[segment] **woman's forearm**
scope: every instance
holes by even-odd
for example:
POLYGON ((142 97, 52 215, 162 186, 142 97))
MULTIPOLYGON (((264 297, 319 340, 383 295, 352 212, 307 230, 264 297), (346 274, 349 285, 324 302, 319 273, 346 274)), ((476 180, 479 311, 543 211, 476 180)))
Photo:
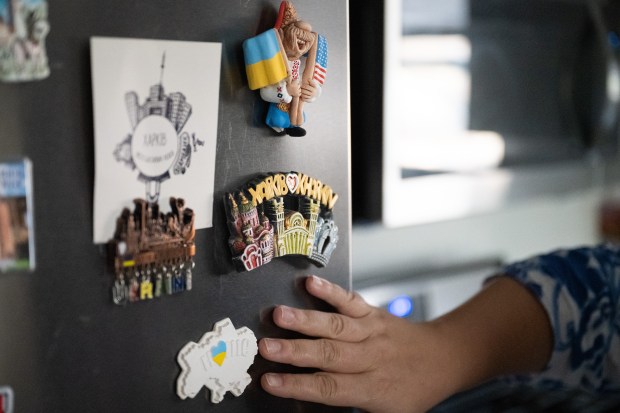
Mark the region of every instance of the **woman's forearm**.
POLYGON ((449 347, 456 365, 454 371, 462 390, 494 377, 507 374, 540 372, 547 365, 552 351, 553 343, 552 329, 547 314, 537 298, 519 283, 507 277, 497 277, 490 280, 482 290, 470 300, 453 311, 431 322, 436 328, 443 341, 451 343, 449 347))

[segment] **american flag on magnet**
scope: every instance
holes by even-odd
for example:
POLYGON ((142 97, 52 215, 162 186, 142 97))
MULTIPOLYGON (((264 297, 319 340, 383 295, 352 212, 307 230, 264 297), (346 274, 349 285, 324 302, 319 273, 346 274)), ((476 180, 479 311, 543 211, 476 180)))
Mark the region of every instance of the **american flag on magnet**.
POLYGON ((328 47, 326 39, 322 36, 318 34, 318 40, 317 53, 313 78, 319 83, 323 85, 326 77, 327 71, 328 47))

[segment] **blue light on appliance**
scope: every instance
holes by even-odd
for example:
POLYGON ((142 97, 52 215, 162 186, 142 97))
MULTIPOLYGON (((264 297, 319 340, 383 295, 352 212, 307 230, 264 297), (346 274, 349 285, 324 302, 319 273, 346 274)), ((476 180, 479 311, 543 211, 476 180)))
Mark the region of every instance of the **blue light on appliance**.
POLYGON ((413 301, 411 297, 407 296, 398 296, 391 301, 388 305, 388 311, 392 314, 399 317, 407 317, 412 313, 413 309, 413 301))
POLYGON ((620 36, 615 32, 614 31, 610 31, 607 36, 609 45, 615 49, 616 49, 620 48, 620 36))

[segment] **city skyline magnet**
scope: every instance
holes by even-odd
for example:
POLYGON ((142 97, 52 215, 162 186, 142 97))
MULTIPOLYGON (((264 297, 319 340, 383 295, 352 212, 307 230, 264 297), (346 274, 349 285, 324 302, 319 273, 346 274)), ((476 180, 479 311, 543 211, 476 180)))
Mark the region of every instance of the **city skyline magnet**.
POLYGON ((153 204, 173 196, 182 198, 195 209, 195 229, 212 227, 212 210, 214 186, 221 52, 221 43, 213 43, 95 37, 91 39, 91 51, 95 138, 95 164, 94 243, 102 243, 111 238, 116 213, 138 196, 153 204))
POLYGON ((290 255, 305 256, 318 266, 322 267, 327 265, 339 239, 338 230, 332 215, 332 210, 339 197, 330 186, 306 174, 293 171, 266 174, 248 182, 243 188, 227 193, 225 201, 228 225, 230 234, 228 241, 234 263, 238 271, 249 271, 266 264, 275 258, 290 255))

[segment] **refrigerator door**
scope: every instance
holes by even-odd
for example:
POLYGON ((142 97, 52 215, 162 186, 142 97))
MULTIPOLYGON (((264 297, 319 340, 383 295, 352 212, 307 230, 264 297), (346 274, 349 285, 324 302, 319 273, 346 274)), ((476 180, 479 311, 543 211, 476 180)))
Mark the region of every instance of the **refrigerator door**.
POLYGON ((15 412, 57 411, 278 412, 348 411, 270 396, 260 388, 259 379, 264 372, 297 370, 257 358, 249 371, 253 381, 239 398, 228 393, 220 404, 211 404, 209 392, 203 389, 194 399, 181 400, 176 394, 176 381, 181 371, 175 357, 185 344, 197 341, 219 321, 229 317, 237 328, 248 326, 258 337, 294 337, 271 323, 271 311, 276 304, 330 310, 325 304, 307 295, 302 285, 307 274, 318 274, 349 289, 350 285, 350 220, 348 32, 347 0, 295 0, 295 5, 301 17, 323 33, 329 41, 329 72, 321 98, 309 109, 306 137, 277 136, 263 124, 267 105, 247 85, 241 42, 273 26, 280 1, 243 2, 186 0, 182 2, 158 0, 83 0, 76 2, 49 2, 50 31, 46 42, 51 74, 44 80, 22 83, 0 83, 0 157, 27 157, 32 161, 37 269, 0 274, 0 385, 13 389, 15 412), (113 279, 105 246, 92 244, 94 161, 93 120, 89 43, 92 36, 222 42, 213 228, 197 230, 193 289, 182 294, 120 307, 112 304, 111 289, 113 279), (283 257, 250 272, 236 272, 226 243, 229 236, 223 201, 225 193, 241 186, 259 173, 300 171, 327 183, 340 195, 333 212, 341 237, 328 265, 322 269, 299 257, 283 257))

